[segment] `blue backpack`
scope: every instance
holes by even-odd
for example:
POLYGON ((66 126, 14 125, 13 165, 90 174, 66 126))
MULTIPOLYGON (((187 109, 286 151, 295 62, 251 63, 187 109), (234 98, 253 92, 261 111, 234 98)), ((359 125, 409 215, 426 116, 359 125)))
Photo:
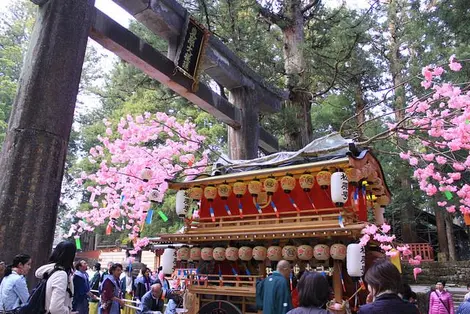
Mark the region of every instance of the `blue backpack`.
POLYGON ((45 273, 43 277, 33 290, 26 304, 22 305, 17 311, 17 314, 46 314, 47 312, 45 309, 46 289, 48 277, 49 279, 53 273, 62 270, 56 268, 50 273, 45 273))

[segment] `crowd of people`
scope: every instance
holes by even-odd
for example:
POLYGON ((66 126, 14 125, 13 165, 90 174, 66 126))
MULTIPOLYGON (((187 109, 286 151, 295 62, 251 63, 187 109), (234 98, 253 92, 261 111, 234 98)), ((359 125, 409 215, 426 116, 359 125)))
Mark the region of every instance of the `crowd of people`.
MULTIPOLYGON (((132 276, 132 265, 128 266, 124 269, 122 264, 109 262, 106 270, 101 274, 101 266, 98 262, 94 267, 95 272, 90 280, 88 273, 88 263, 83 260, 74 263, 76 251, 75 243, 64 241, 56 246, 49 259, 49 263, 40 267, 36 270, 35 275, 38 279, 46 280, 45 289, 44 312, 52 314, 144 314, 153 311, 164 312, 164 303, 168 301, 165 313, 175 313, 177 296, 172 293, 168 282, 161 271, 153 277, 149 268, 143 268, 138 277, 132 276)), ((25 254, 16 255, 10 265, 0 262, 0 314, 15 314, 23 307, 32 301, 25 277, 31 269, 32 258, 25 254)))
MULTIPOLYGON (((300 274, 298 283, 289 288, 292 277, 292 271, 290 263, 286 261, 280 261, 275 271, 267 278, 257 284, 257 307, 265 314, 311 314, 348 313, 349 309, 345 307, 329 307, 332 296, 331 288, 326 276, 322 273, 306 271, 300 274)), ((424 309, 419 309, 417 305, 417 296, 408 284, 402 282, 402 277, 396 266, 386 259, 376 261, 367 271, 364 278, 369 293, 366 299, 366 304, 359 307, 359 314, 386 314, 390 313, 409 314, 425 313, 424 309)), ((429 293, 429 314, 454 314, 454 306, 452 294, 445 289, 445 281, 439 280, 429 293)), ((459 307, 456 314, 470 314, 470 292, 465 296, 464 302, 459 307)), ((470 284, 467 288, 470 291, 470 284)))

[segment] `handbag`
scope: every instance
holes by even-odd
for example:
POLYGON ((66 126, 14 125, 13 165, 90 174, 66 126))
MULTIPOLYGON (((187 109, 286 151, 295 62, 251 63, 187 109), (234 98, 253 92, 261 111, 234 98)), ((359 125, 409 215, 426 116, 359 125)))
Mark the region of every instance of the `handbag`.
POLYGON ((449 313, 450 313, 449 309, 445 303, 444 303, 439 294, 435 291, 434 292, 438 297, 440 301, 445 308, 448 314, 449 313))

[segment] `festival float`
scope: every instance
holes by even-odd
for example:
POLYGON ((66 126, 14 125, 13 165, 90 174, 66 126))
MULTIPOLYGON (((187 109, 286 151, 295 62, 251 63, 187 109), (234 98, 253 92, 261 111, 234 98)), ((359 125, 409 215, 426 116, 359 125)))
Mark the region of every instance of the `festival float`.
POLYGON ((384 223, 383 212, 391 197, 380 164, 372 152, 366 149, 362 150, 336 134, 315 141, 299 152, 278 154, 250 161, 228 161, 226 166, 219 167, 216 174, 183 182, 170 182, 170 189, 177 190, 176 203, 177 214, 184 220, 184 228, 180 233, 163 235, 151 241, 161 249, 160 263, 165 274, 173 275, 180 287, 186 290, 185 307, 190 313, 209 313, 215 310, 228 313, 258 313, 255 305, 256 283, 267 276, 281 259, 289 260, 295 273, 307 270, 321 271, 329 278, 336 303, 346 304, 348 300, 353 313, 364 302, 365 290, 359 294, 362 277, 369 263, 383 254, 371 241, 367 246, 359 244, 360 233, 369 223, 368 218, 377 225, 384 223))

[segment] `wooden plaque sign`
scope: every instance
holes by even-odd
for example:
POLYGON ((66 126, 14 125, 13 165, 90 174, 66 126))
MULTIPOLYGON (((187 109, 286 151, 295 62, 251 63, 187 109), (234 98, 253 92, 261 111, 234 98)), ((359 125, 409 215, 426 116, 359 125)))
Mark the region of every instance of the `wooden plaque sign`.
POLYGON ((191 18, 189 18, 188 24, 185 32, 182 33, 184 37, 180 43, 176 57, 175 62, 177 69, 187 76, 194 80, 193 91, 197 89, 199 70, 203 55, 206 42, 209 34, 204 27, 191 18))

